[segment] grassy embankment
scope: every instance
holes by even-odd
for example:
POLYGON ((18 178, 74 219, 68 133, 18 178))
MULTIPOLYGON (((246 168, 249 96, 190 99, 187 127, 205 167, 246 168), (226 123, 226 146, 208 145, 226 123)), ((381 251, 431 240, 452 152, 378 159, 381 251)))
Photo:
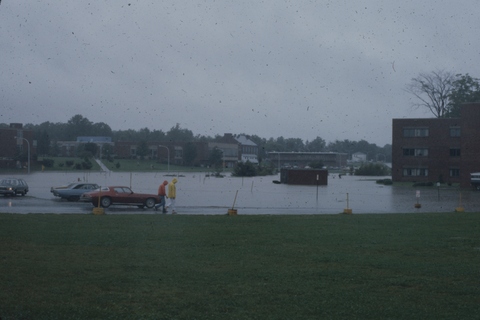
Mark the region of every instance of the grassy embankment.
POLYGON ((20 215, 0 214, 0 316, 1 320, 14 319, 473 319, 480 315, 480 215, 476 212, 431 214, 273 216, 182 216, 160 215, 20 215))

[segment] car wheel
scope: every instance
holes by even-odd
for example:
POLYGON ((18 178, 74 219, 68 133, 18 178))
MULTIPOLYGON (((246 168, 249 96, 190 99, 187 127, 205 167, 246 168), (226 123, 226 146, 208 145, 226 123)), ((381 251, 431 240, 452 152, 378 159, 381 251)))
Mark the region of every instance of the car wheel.
POLYGON ((105 197, 101 198, 101 206, 105 208, 108 208, 111 204, 111 199, 108 197, 105 197))
POLYGON ((148 198, 147 200, 146 198, 145 205, 148 208, 153 208, 155 204, 155 202, 156 202, 154 198, 148 198))

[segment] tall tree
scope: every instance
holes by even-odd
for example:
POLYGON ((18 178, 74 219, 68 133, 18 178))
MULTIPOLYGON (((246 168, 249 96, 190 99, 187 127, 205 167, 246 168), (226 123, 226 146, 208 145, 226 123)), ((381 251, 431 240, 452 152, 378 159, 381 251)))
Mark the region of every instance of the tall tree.
POLYGON ((185 164, 190 166, 194 164, 194 161, 197 156, 197 150, 196 146, 193 142, 189 142, 185 144, 183 152, 184 160, 185 164))
POLYGON ((411 79, 411 83, 406 87, 406 91, 415 96, 420 101, 413 103, 413 106, 417 108, 427 108, 435 117, 440 118, 444 117, 447 115, 449 107, 449 99, 452 89, 452 85, 454 80, 454 76, 452 73, 441 70, 428 73, 421 73, 418 77, 411 79))
POLYGON ((210 165, 217 169, 222 167, 223 163, 223 151, 216 147, 210 151, 209 160, 210 165))
POLYGON ((66 132, 66 136, 67 134, 66 140, 75 140, 79 136, 88 136, 92 134, 92 122, 85 118, 81 115, 78 114, 74 116, 67 122, 66 132))
POLYGON ((450 102, 449 109, 447 115, 449 117, 460 117, 460 105, 464 103, 473 102, 480 102, 480 86, 478 78, 473 78, 468 74, 464 75, 460 74, 457 74, 455 79, 452 84, 453 87, 451 91, 449 96, 450 102))
POLYGON ((48 134, 46 130, 43 130, 39 133, 37 133, 38 137, 37 144, 37 154, 45 156, 49 155, 50 151, 50 139, 48 134))
POLYGON ((302 139, 298 138, 289 138, 285 139, 285 149, 289 151, 298 152, 303 152, 305 148, 304 144, 302 139))
POLYGON ((138 144, 137 146, 136 155, 139 156, 142 160, 149 154, 149 150, 147 142, 145 140, 141 140, 138 144))
POLYGON ((98 122, 100 123, 93 123, 92 126, 91 131, 91 135, 96 136, 102 136, 111 137, 112 135, 112 131, 110 127, 110 126, 103 122, 98 122))
POLYGON ((189 142, 194 141, 194 137, 193 132, 187 129, 181 129, 179 124, 177 123, 175 127, 173 127, 167 132, 166 137, 168 141, 173 142, 178 141, 189 142))
POLYGON ((305 145, 305 147, 306 151, 311 152, 321 152, 325 150, 326 144, 325 140, 318 136, 315 139, 310 142, 307 141, 305 145))

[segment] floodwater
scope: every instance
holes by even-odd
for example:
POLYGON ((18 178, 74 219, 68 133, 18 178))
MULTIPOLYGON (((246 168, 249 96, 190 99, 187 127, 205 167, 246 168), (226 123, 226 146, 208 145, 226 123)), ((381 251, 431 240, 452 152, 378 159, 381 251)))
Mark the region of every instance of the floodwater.
MULTIPOLYGON (((164 172, 130 173, 98 172, 40 172, 22 176, 29 185, 30 191, 26 197, 0 197, 0 212, 11 213, 91 213, 92 205, 88 203, 68 202, 54 197, 50 191, 51 186, 59 186, 78 181, 94 182, 100 185, 123 185, 131 187, 135 192, 156 194, 159 184, 165 180, 170 181, 174 176, 178 178, 177 189, 177 211, 181 214, 226 214, 228 210, 234 208, 240 214, 336 214, 350 208, 354 214, 369 213, 453 212, 458 207, 463 207, 465 211, 474 212, 480 211, 480 192, 471 190, 460 190, 446 186, 438 188, 417 188, 402 186, 385 186, 374 183, 379 177, 366 177, 329 175, 327 186, 298 186, 272 183, 280 176, 241 178, 227 176, 223 178, 210 177, 205 173, 170 173, 164 172), (414 208, 417 202, 421 204, 421 209, 414 208)), ((105 210, 109 213, 155 213, 155 211, 130 207, 113 206, 105 210)))

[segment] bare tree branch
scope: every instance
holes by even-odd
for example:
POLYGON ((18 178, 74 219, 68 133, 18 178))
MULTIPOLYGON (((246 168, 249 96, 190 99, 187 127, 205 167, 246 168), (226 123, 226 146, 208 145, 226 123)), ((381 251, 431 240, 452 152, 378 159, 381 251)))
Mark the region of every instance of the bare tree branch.
POLYGON ((421 73, 418 77, 411 79, 411 83, 406 87, 406 91, 415 96, 420 101, 413 104, 413 107, 418 108, 427 108, 435 117, 439 118, 443 117, 448 113, 449 103, 449 97, 453 87, 452 84, 455 77, 452 73, 443 71, 433 71, 429 74, 421 73))

